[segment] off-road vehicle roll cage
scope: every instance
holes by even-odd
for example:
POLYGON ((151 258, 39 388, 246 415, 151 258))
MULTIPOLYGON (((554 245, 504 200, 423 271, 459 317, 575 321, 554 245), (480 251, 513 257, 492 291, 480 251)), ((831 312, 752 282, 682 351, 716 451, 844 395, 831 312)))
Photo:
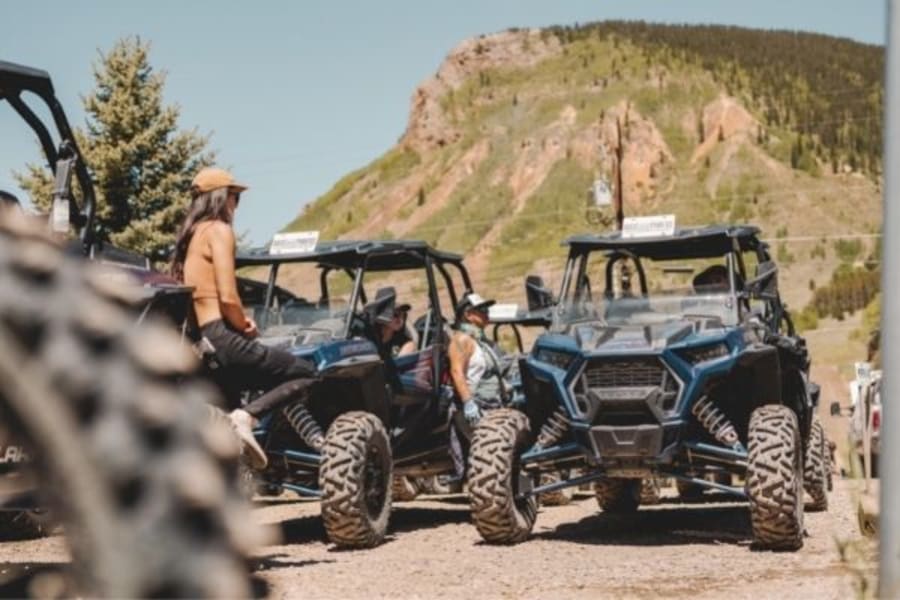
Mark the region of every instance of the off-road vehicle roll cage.
POLYGON ((261 331, 260 342, 284 349, 315 364, 320 378, 305 404, 296 403, 263 419, 255 434, 269 457, 269 466, 260 475, 267 485, 322 499, 325 529, 332 541, 342 546, 363 547, 379 543, 384 535, 391 504, 390 482, 406 477, 421 478, 455 472, 450 454, 447 412, 453 397, 446 364, 447 326, 455 320, 452 312, 464 293, 471 291, 471 282, 460 255, 439 251, 422 241, 343 241, 318 242, 313 249, 293 252, 273 252, 271 247, 238 252, 236 264, 242 274, 238 284, 246 308, 253 308, 261 331), (389 357, 375 347, 373 313, 378 296, 372 285, 393 287, 398 282, 386 275, 411 270, 419 271, 417 282, 427 281, 427 310, 414 325, 415 350, 389 357), (306 298, 279 285, 279 275, 290 266, 306 263, 306 273, 294 272, 299 288, 319 296, 306 298), (365 480, 346 470, 347 460, 364 461, 365 480), (369 449, 346 458, 343 448, 356 445, 369 449), (352 488, 353 502, 336 501, 352 488), (365 503, 368 508, 358 511, 355 502, 365 503), (334 293, 335 279, 342 288, 334 293))
POLYGON ((607 299, 612 298, 615 282, 615 267, 619 261, 629 259, 634 263, 638 278, 639 295, 646 298, 649 294, 645 271, 639 259, 662 260, 708 259, 725 257, 730 291, 744 301, 742 305, 747 308, 750 297, 755 297, 766 300, 766 307, 772 309, 765 315, 766 323, 776 331, 784 324, 792 336, 794 332, 793 325, 778 296, 776 282, 777 266, 771 261, 768 244, 758 238, 760 231, 756 226, 741 225, 677 229, 672 236, 624 237, 621 231, 602 235, 580 235, 571 237, 562 243, 570 248, 559 299, 585 295, 587 256, 594 252, 605 252, 608 258, 604 293, 607 299), (754 253, 758 262, 757 272, 750 276, 743 256, 746 251, 754 253))
POLYGON ((550 309, 553 324, 519 363, 525 399, 522 416, 502 411, 488 415, 476 433, 470 466, 473 470, 473 518, 488 541, 510 542, 523 540, 534 521, 533 496, 593 481, 603 510, 633 510, 639 505, 640 480, 659 476, 672 477, 684 484, 749 498, 756 541, 764 546, 796 549, 802 542, 803 464, 810 465, 806 483, 819 511, 825 507, 821 453, 821 426, 814 418, 819 389, 808 381, 809 361, 804 340, 798 337, 778 293, 777 270, 757 227, 739 225, 673 229, 666 234, 578 235, 563 242, 569 249, 559 298, 544 289, 528 307, 550 309), (535 486, 533 480, 509 470, 536 476, 567 466, 585 473, 570 480, 535 486), (513 435, 517 449, 504 463, 489 456, 501 439, 509 447, 513 435), (783 492, 763 483, 770 469, 784 474, 783 492), (602 295, 593 293, 590 276, 603 281, 602 295), (504 504, 511 510, 501 519, 492 507, 504 504), (746 486, 732 485, 730 475, 746 478, 746 486), (509 475, 512 487, 493 485, 509 475), (688 283, 677 283, 700 270, 688 283), (652 268, 654 286, 647 280, 652 268))
MULTIPOLYGON (((297 263, 314 263, 320 268, 319 281, 321 296, 316 300, 320 304, 328 303, 329 295, 328 276, 333 272, 345 272, 354 285, 350 301, 350 314, 359 303, 364 304, 369 300, 362 278, 365 273, 388 272, 426 268, 431 293, 435 293, 434 271, 442 277, 454 307, 459 299, 448 267, 454 267, 462 279, 464 288, 463 293, 471 289, 471 282, 460 255, 434 249, 424 241, 412 240, 366 241, 341 240, 318 243, 313 251, 294 253, 271 253, 268 247, 239 251, 236 257, 236 267, 269 267, 268 282, 264 287, 263 310, 270 311, 280 302, 299 299, 289 291, 275 285, 281 265, 297 263)), ((242 284, 260 289, 259 284, 241 277, 242 284)), ((350 320, 349 315, 342 334, 349 334, 350 320)), ((437 305, 437 298, 428 298, 437 305)))
POLYGON ((79 233, 85 254, 89 254, 94 241, 95 194, 91 178, 63 108, 56 96, 49 74, 44 71, 0 60, 0 100, 6 100, 35 133, 43 150, 50 170, 56 175, 55 196, 68 201, 74 209, 69 211, 69 222, 79 233), (22 94, 30 91, 43 101, 48 108, 59 137, 58 145, 54 144, 54 140, 45 124, 23 100, 22 94), (80 205, 72 192, 71 179, 73 173, 78 182, 82 195, 80 205))
POLYGON ((151 309, 167 316, 176 323, 182 323, 187 316, 187 299, 190 289, 179 284, 169 277, 152 269, 151 261, 146 257, 125 249, 119 248, 98 239, 95 222, 96 206, 95 191, 89 168, 79 148, 63 107, 57 98, 49 74, 45 71, 0 60, 0 103, 5 100, 29 126, 36 136, 44 153, 48 166, 55 178, 53 193, 54 205, 59 204, 66 213, 68 224, 78 233, 78 240, 70 250, 94 261, 122 268, 123 278, 128 280, 127 274, 132 276, 130 283, 139 285, 143 292, 145 310, 151 309), (50 129, 22 97, 28 93, 34 94, 48 109, 59 142, 55 141, 50 129), (80 190, 80 201, 71 185, 74 176, 80 190))

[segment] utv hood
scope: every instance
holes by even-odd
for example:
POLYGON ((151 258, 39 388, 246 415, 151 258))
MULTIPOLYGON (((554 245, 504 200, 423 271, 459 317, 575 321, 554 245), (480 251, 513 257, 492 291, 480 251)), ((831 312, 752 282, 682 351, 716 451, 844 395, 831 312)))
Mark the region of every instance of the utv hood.
POLYGON ((661 351, 670 345, 681 341, 694 333, 694 325, 685 321, 667 323, 650 325, 596 328, 592 327, 579 328, 575 330, 575 340, 581 350, 587 352, 600 351, 606 353, 613 353, 619 351, 661 351))

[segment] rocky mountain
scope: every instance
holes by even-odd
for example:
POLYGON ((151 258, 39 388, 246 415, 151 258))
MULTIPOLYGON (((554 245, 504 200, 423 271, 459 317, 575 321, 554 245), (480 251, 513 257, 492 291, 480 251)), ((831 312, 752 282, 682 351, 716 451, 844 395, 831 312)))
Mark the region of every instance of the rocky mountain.
POLYGON ((738 222, 757 223, 771 241, 782 266, 782 290, 792 306, 804 307, 840 264, 858 262, 874 251, 875 236, 854 239, 851 249, 840 235, 875 234, 881 223, 880 172, 883 48, 819 35, 716 27, 650 25, 642 23, 601 23, 574 27, 506 31, 463 41, 413 93, 408 126, 396 145, 370 164, 344 177, 329 191, 303 208, 287 230, 319 229, 323 238, 424 238, 442 248, 465 253, 478 289, 499 298, 522 301, 522 276, 538 272, 556 286, 563 264, 562 238, 598 228, 585 220, 586 193, 597 177, 610 177, 619 123, 624 153, 623 178, 626 215, 675 213, 680 225, 738 222))

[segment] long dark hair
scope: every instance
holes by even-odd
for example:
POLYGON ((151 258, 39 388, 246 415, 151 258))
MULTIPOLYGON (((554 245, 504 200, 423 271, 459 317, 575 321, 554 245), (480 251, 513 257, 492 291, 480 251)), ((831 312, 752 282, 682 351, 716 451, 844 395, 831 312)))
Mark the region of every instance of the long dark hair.
POLYGON ((191 188, 192 201, 184 221, 176 237, 175 246, 171 261, 170 272, 178 281, 183 281, 184 271, 184 264, 189 246, 198 224, 202 222, 218 220, 231 224, 231 216, 227 208, 227 202, 229 190, 227 187, 218 188, 207 192, 201 192, 195 187, 191 188))

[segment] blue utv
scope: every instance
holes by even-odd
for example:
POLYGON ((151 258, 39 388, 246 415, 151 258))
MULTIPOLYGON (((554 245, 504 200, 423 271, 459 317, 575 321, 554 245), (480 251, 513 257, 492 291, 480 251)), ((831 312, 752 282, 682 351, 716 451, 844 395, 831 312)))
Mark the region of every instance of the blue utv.
MULTIPOLYGON (((370 547, 384 539, 392 503, 392 484, 408 480, 456 473, 449 452, 448 409, 454 400, 446 356, 449 323, 460 296, 472 287, 461 256, 436 250, 421 241, 335 241, 318 243, 313 251, 274 253, 267 249, 237 253, 236 263, 240 268, 239 289, 246 309, 252 311, 260 329, 260 342, 284 348, 315 363, 319 378, 307 403, 297 402, 262 419, 255 435, 268 455, 269 465, 258 477, 266 487, 293 491, 303 496, 321 498, 323 521, 329 540, 342 547, 370 547), (404 349, 389 356, 377 351, 370 308, 386 289, 397 296, 396 305, 411 305, 410 312, 417 316, 403 334, 404 349)), ((230 389, 252 395, 256 390, 240 390, 240 382, 233 382, 230 389)))
POLYGON ((815 414, 819 389, 808 380, 809 359, 803 338, 798 336, 778 292, 777 269, 755 226, 719 226, 675 230, 672 235, 628 237, 620 233, 575 236, 566 241, 569 251, 559 298, 545 293, 545 303, 552 308, 552 323, 519 365, 525 399, 523 411, 503 409, 487 414, 475 431, 468 469, 472 519, 484 540, 498 544, 525 541, 536 522, 536 495, 592 481, 599 506, 606 512, 631 512, 640 506, 641 480, 662 477, 748 499, 755 546, 765 549, 799 549, 803 541, 804 488, 811 498, 810 509, 823 510, 827 507, 823 433, 815 414), (542 474, 567 470, 581 475, 547 485, 539 485, 542 474))

